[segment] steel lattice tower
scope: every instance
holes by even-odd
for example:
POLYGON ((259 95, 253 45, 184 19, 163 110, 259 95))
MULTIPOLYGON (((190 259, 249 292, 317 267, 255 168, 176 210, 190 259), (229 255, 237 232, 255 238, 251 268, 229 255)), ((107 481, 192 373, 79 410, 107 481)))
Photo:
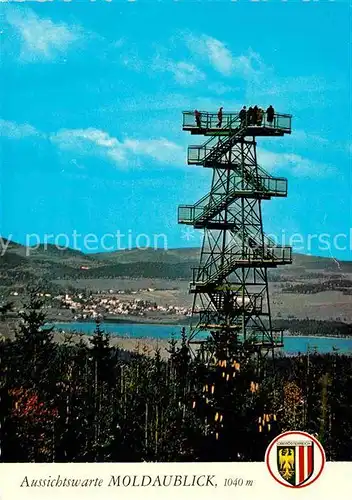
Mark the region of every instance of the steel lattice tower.
POLYGON ((183 129, 195 134, 200 134, 211 137, 202 145, 188 147, 188 164, 199 165, 213 170, 212 181, 210 192, 193 205, 179 206, 179 223, 191 225, 195 228, 205 230, 199 266, 193 270, 193 278, 190 285, 190 292, 194 294, 192 324, 189 335, 189 345, 194 352, 194 344, 198 344, 209 363, 227 360, 231 362, 255 353, 260 357, 275 349, 283 346, 283 332, 273 329, 270 307, 267 272, 269 268, 292 263, 292 248, 278 245, 263 233, 262 200, 287 196, 287 179, 272 176, 257 164, 256 136, 281 136, 291 132, 291 116, 275 114, 273 121, 268 122, 265 114, 259 124, 249 124, 246 119, 241 121, 238 113, 224 114, 222 128, 217 128, 217 114, 201 112, 201 122, 196 124, 193 112, 183 112, 183 129))

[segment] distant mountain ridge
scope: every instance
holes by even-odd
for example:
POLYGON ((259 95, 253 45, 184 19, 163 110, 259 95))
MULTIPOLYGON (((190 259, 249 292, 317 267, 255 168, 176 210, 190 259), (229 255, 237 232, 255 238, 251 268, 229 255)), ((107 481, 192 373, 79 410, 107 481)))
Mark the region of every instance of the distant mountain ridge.
MULTIPOLYGON (((200 248, 158 249, 141 249, 121 250, 112 252, 88 254, 72 249, 60 249, 53 245, 41 245, 37 248, 30 247, 28 248, 15 242, 10 242, 5 253, 0 259, 0 276, 8 281, 15 280, 28 280, 28 276, 43 277, 47 279, 110 278, 124 277, 129 278, 150 278, 187 279, 191 277, 191 268, 197 266, 200 254, 200 248)), ((352 261, 340 261, 330 258, 311 256, 300 254, 294 254, 294 263, 290 266, 284 266, 274 272, 283 276, 288 273, 303 274, 308 271, 324 271, 340 273, 352 272, 352 261)), ((2 249, 8 242, 3 240, 2 249)))

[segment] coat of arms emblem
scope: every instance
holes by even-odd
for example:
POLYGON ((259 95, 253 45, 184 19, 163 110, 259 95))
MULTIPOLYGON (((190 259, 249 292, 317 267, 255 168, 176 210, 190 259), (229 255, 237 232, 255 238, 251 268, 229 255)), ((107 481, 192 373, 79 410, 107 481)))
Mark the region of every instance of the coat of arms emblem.
POLYGON ((323 469, 325 462, 325 453, 320 443, 316 438, 306 433, 298 431, 293 431, 284 433, 274 439, 267 449, 266 456, 266 462, 270 473, 279 483, 285 486, 296 488, 307 486, 316 480, 320 475, 323 469))
POLYGON ((303 445, 299 444, 295 446, 277 446, 277 458, 278 472, 283 479, 293 486, 300 486, 312 476, 314 468, 314 442, 308 442, 303 445))

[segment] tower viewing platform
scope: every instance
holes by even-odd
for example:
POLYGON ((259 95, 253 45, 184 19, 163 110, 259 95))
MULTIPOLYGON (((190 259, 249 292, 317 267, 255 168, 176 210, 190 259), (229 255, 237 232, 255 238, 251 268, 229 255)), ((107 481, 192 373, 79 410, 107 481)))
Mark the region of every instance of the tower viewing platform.
POLYGON ((205 112, 199 111, 199 126, 197 123, 194 111, 183 111, 183 130, 191 132, 191 134, 217 136, 232 135, 233 133, 241 131, 241 136, 281 136, 291 133, 291 124, 292 116, 288 114, 281 114, 275 113, 272 121, 268 121, 266 113, 264 111, 261 121, 255 124, 246 122, 240 119, 239 112, 223 113, 222 123, 220 127, 217 126, 219 121, 217 112, 205 112))

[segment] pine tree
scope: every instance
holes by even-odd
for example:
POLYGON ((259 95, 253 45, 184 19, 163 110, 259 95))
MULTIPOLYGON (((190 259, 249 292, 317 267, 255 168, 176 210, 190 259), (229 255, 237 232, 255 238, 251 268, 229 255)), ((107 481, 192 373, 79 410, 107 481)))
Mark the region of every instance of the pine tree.
POLYGON ((24 311, 20 313, 21 322, 11 347, 11 367, 7 381, 7 392, 11 399, 9 417, 16 426, 16 436, 13 446, 18 448, 19 460, 30 461, 51 461, 53 456, 53 428, 56 416, 56 410, 54 406, 54 396, 56 392, 55 374, 55 363, 56 347, 53 341, 52 327, 47 327, 43 310, 43 304, 38 287, 29 287, 28 292, 28 300, 24 307, 24 311))
POLYGON ((187 341, 187 335, 184 326, 181 331, 181 346, 176 348, 176 352, 174 353, 172 361, 175 368, 178 384, 182 394, 185 394, 186 388, 188 383, 189 375, 191 367, 191 357, 190 352, 187 341))
POLYGON ((27 386, 38 389, 39 388, 47 389, 52 381, 50 376, 55 356, 56 347, 53 341, 53 327, 47 326, 45 313, 43 311, 44 303, 40 296, 40 289, 37 287, 28 287, 28 301, 24 305, 24 309, 19 315, 21 322, 18 330, 15 334, 15 348, 18 364, 17 369, 18 383, 22 386, 27 386))
POLYGON ((168 346, 166 349, 166 351, 170 354, 170 358, 172 359, 176 353, 177 341, 173 332, 168 342, 168 346))
POLYGON ((93 361, 96 365, 95 372, 96 379, 96 383, 105 382, 111 381, 112 359, 112 350, 110 346, 110 338, 109 334, 104 332, 101 327, 101 323, 98 318, 96 321, 96 327, 93 334, 92 338, 89 338, 89 342, 91 346, 90 351, 93 361))
POLYGON ((94 434, 92 448, 93 458, 96 462, 102 460, 105 453, 105 449, 109 446, 110 438, 110 429, 113 416, 110 407, 111 403, 110 398, 114 381, 114 366, 115 362, 113 354, 113 350, 110 346, 110 336, 102 330, 100 320, 97 318, 93 337, 89 339, 91 363, 93 375, 92 386, 92 390, 90 394, 90 402, 91 414, 94 434))

